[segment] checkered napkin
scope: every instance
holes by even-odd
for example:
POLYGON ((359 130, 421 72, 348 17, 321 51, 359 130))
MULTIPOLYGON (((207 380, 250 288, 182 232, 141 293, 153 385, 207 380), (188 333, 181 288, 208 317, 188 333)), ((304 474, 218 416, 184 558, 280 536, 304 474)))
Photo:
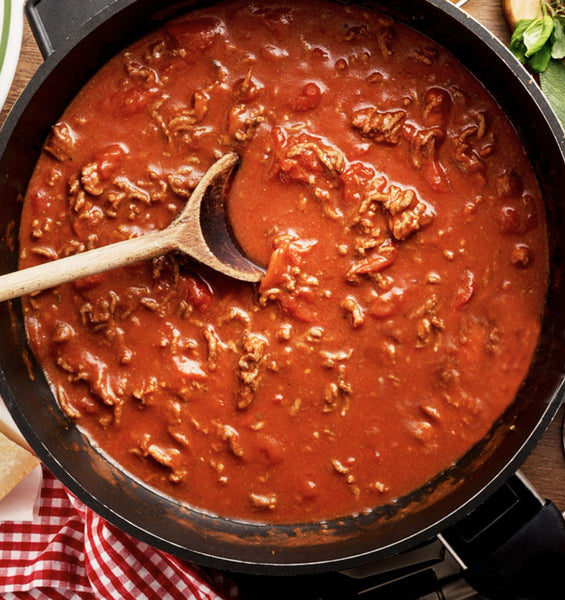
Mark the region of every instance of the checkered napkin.
POLYGON ((238 597, 237 587, 219 572, 209 573, 138 541, 106 522, 69 493, 64 487, 47 469, 43 468, 43 480, 38 515, 33 521, 6 521, 0 524, 0 597, 4 600, 24 599, 45 600, 228 600, 238 597))

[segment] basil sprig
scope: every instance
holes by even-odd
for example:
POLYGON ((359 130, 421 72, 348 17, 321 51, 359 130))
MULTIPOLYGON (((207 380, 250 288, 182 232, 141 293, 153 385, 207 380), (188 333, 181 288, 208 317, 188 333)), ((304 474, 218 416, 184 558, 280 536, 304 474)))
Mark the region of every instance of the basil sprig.
POLYGON ((519 20, 516 24, 510 43, 509 48, 522 64, 527 65, 534 73, 538 73, 542 90, 565 128, 565 66, 563 62, 565 55, 565 4, 563 0, 553 1, 541 0, 539 14, 536 18, 519 20))

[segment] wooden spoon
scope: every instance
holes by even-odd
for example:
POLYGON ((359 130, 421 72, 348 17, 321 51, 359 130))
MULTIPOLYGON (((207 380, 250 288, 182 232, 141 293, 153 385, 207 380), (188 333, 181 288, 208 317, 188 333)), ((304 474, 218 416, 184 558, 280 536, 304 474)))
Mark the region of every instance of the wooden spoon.
POLYGON ((0 276, 0 301, 6 300, 42 290, 102 272, 152 258, 174 250, 182 252, 217 271, 236 279, 249 282, 258 282, 265 273, 245 257, 234 242, 227 224, 224 199, 230 176, 239 162, 239 155, 229 152, 211 166, 197 185, 184 208, 170 225, 164 229, 36 266, 0 276))

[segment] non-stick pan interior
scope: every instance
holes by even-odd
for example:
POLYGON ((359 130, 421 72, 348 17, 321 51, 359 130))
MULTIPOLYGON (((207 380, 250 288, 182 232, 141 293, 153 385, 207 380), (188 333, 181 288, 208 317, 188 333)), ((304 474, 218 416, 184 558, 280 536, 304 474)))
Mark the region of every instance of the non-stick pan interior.
MULTIPOLYGON (((0 306, 0 391, 21 430, 48 468, 77 496, 106 519, 142 540, 179 556, 212 566, 258 573, 288 573, 324 571, 356 565, 396 553, 427 539, 476 505, 516 469, 546 428, 561 403, 565 318, 560 306, 563 289, 562 264, 564 216, 560 195, 565 186, 564 139, 557 121, 530 77, 490 34, 444 0, 391 0, 378 6, 447 47, 484 83, 513 120, 534 163, 546 199, 551 242, 551 279, 540 344, 529 375, 514 405, 488 438, 450 471, 418 493, 372 515, 307 526, 271 526, 235 522, 191 510, 151 490, 120 471, 94 450, 60 411, 44 377, 27 348, 19 300, 0 306)), ((74 35, 46 61, 20 99, 0 135, 0 178, 2 210, 0 229, 4 246, 0 259, 2 273, 16 269, 17 262, 17 235, 22 197, 47 131, 96 68, 120 49, 168 17, 196 5, 185 2, 168 3, 165 13, 159 0, 118 0, 74 35)))

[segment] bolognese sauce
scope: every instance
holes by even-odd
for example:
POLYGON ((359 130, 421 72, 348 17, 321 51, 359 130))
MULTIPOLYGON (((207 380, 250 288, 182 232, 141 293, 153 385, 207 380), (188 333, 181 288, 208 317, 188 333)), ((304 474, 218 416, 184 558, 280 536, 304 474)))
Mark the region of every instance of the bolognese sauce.
POLYGON ((513 399, 525 375, 537 341, 547 276, 545 214, 536 177, 514 128, 480 83, 440 46, 382 13, 321 1, 297 3, 283 1, 258 4, 238 1, 195 11, 173 21, 122 51, 88 82, 52 128, 26 193, 20 235, 22 269, 168 226, 208 167, 225 152, 238 151, 242 160, 226 201, 235 237, 247 255, 267 270, 259 285, 232 281, 175 253, 26 297, 24 307, 29 343, 51 383, 61 410, 110 458, 147 485, 202 510, 237 518, 275 522, 307 522, 357 513, 390 503, 418 488, 455 462, 484 436, 513 399))

